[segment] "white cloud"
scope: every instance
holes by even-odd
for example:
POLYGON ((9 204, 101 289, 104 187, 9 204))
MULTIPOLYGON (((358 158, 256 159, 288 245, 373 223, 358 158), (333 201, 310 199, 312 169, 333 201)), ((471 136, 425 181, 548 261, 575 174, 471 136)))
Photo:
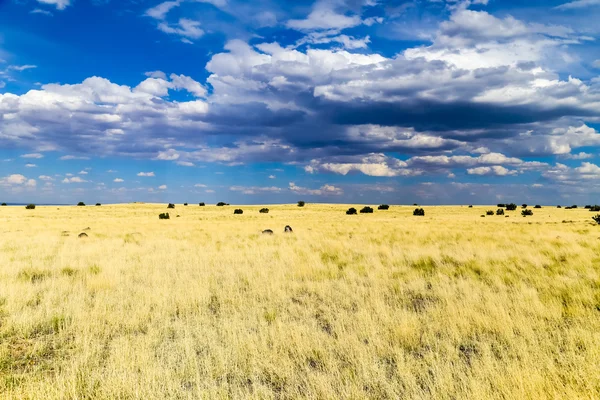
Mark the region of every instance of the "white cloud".
POLYGON ((188 167, 192 167, 196 165, 195 164, 191 162, 187 161, 177 161, 176 164, 182 166, 188 167))
POLYGON ((38 178, 43 181, 52 181, 55 179, 50 176, 44 175, 40 175, 38 178))
POLYGON ((81 175, 86 175, 89 173, 87 171, 83 170, 78 173, 81 175))
POLYGON ((260 187, 254 186, 250 187, 242 186, 232 186, 228 189, 236 192, 240 192, 244 194, 252 195, 262 193, 280 193, 283 189, 276 187, 260 187))
POLYGON ((269 177, 267 178, 272 179, 276 179, 276 176, 274 175, 269 175, 269 177))
POLYGON ((467 169, 467 173, 470 175, 492 175, 501 176, 514 175, 518 174, 518 171, 512 170, 508 170, 507 168, 500 166, 489 166, 487 167, 479 167, 475 168, 467 169))
POLYGON ((24 71, 28 69, 34 69, 38 67, 35 65, 12 65, 7 68, 9 70, 20 71, 18 72, 24 71))
POLYGON ((31 153, 29 154, 24 154, 19 157, 23 158, 27 158, 40 159, 44 157, 44 155, 39 153, 31 153))
POLYGON ((34 168, 38 166, 35 164, 29 163, 24 166, 27 168, 34 168))
POLYGON ((155 173, 153 172, 139 172, 137 175, 137 176, 142 177, 154 177, 155 175, 155 173))
POLYGON ((335 29, 339 30, 354 27, 359 25, 362 23, 360 16, 356 15, 349 16, 336 12, 333 8, 333 3, 323 0, 321 0, 316 2, 311 12, 306 19, 289 20, 286 25, 290 28, 303 31, 306 31, 322 29, 335 29))
POLYGON ((600 0, 578 0, 566 3, 565 3, 556 7, 555 8, 555 9, 560 10, 570 10, 590 7, 595 6, 599 6, 600 4, 600 0))
POLYGON ((146 11, 145 15, 158 20, 163 20, 171 9, 178 7, 182 2, 178 0, 176 1, 168 1, 161 3, 156 6, 151 8, 146 11))
POLYGON ((55 5, 58 10, 63 10, 68 6, 71 4, 71 0, 36 0, 40 3, 51 5, 55 5))
POLYGON ((86 156, 78 156, 70 155, 67 155, 60 157, 60 160, 89 160, 90 158, 86 156))
POLYGON ((185 18, 181 18, 175 26, 169 25, 168 23, 164 22, 159 23, 158 29, 165 33, 178 35, 189 39, 198 39, 204 35, 204 30, 200 28, 201 25, 199 21, 196 21, 185 18))
POLYGON ((124 180, 120 178, 115 178, 113 181, 113 182, 117 183, 121 183, 125 181, 124 180))
POLYGON ((36 8, 31 11, 30 10, 30 14, 39 14, 49 16, 53 16, 53 13, 49 12, 49 11, 38 8, 36 8))
POLYGON ((37 182, 33 179, 29 179, 21 174, 13 174, 0 179, 0 187, 6 187, 10 188, 19 187, 27 187, 31 188, 36 186, 37 182))
POLYGON ((81 179, 83 178, 78 177, 74 176, 76 177, 67 178, 63 179, 62 183, 85 183, 88 181, 81 179))
POLYGON ((167 185, 162 185, 157 188, 160 190, 165 190, 167 189, 167 185))
POLYGON ((323 195, 327 196, 328 195, 343 195, 343 189, 327 184, 322 186, 318 189, 311 189, 298 186, 293 182, 289 182, 289 190, 293 192, 298 194, 309 195, 319 195, 317 196, 323 195))
POLYGON ((195 184, 194 187, 201 188, 206 188, 207 186, 208 185, 200 184, 195 184))

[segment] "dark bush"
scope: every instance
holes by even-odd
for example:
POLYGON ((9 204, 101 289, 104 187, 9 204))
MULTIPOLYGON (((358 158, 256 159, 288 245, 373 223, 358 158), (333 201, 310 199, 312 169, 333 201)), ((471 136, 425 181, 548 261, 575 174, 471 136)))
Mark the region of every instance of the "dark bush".
POLYGON ((297 205, 299 206, 297 207, 304 207, 305 205, 305 201, 298 201, 297 205))
POLYGON ((418 204, 416 203, 414 203, 413 206, 418 206, 418 204))
POLYGON ((533 215, 533 211, 529 209, 524 209, 523 211, 522 209, 522 214, 525 218, 527 216, 531 216, 533 215))
POLYGON ((7 206, 7 204, 6 203, 2 203, 1 206, 7 206))
POLYGON ((569 206, 568 206, 564 208, 567 210, 571 210, 573 208, 569 206))
POLYGON ((571 209, 576 209, 579 207, 577 205, 573 205, 572 204, 571 209))
POLYGON ((378 209, 379 210, 389 210, 390 206, 386 204, 383 204, 379 206, 378 209))
POLYGON ((357 214, 357 210, 355 208, 351 208, 346 211, 347 216, 348 215, 355 215, 357 214))
POLYGON ((175 207, 176 206, 172 203, 169 203, 167 208, 170 209, 174 209, 175 207))
POLYGON ((95 206, 101 206, 101 203, 96 203, 95 206))
POLYGON ((506 210, 511 211, 513 211, 517 209, 517 205, 513 203, 511 203, 506 205, 506 210))
POLYGON ((505 214, 504 211, 505 210, 501 208, 496 211, 496 215, 500 216, 505 214))
POLYGON ((591 207, 590 206, 590 211, 595 212, 600 212, 600 207, 599 205, 595 205, 591 207))
POLYGON ((557 208, 562 208, 561 205, 557 205, 557 208))
POLYGON ((34 209, 36 208, 35 204, 29 204, 24 208, 29 209, 34 209))
POLYGON ((505 208, 506 206, 506 204, 503 204, 501 203, 496 206, 499 208, 505 208))
POLYGON ((182 205, 187 206, 188 206, 188 203, 185 203, 182 205))
POLYGON ((424 216, 425 214, 425 213, 424 209, 420 208, 418 208, 414 210, 413 213, 414 216, 424 216))
POLYGON ((591 205, 587 205, 583 208, 586 209, 591 209, 592 206, 591 205))
POLYGON ((541 205, 535 205, 534 208, 537 209, 541 209, 542 208, 541 205))
POLYGON ((269 213, 269 209, 267 208, 263 208, 258 212, 263 213, 269 213))
POLYGON ((494 215, 494 211, 493 210, 489 210, 485 213, 487 214, 485 215, 492 216, 494 215))
POLYGON ((527 204, 523 204, 522 207, 524 209, 525 209, 529 206, 527 204))
POLYGON ((79 206, 85 206, 85 203, 84 202, 80 202, 76 205, 79 206))
POLYGON ((370 206, 367 206, 363 207, 360 211, 360 213, 372 213, 374 212, 373 208, 369 207, 370 206))
POLYGON ((219 202, 218 204, 217 202, 217 206, 221 206, 219 207, 223 206, 227 205, 227 204, 223 202, 219 202))
POLYGON ((163 213, 159 214, 159 219, 170 219, 170 217, 169 213, 163 213))
POLYGON ((198 204, 200 205, 199 206, 203 207, 206 205, 204 204, 206 203, 202 202, 198 204))
POLYGON ((473 208, 473 205, 469 205, 468 208, 473 208))
POLYGON ((243 210, 241 209, 235 209, 234 212, 234 214, 243 214, 243 210))
POLYGON ((597 215, 591 218, 598 224, 600 224, 600 214, 597 215))

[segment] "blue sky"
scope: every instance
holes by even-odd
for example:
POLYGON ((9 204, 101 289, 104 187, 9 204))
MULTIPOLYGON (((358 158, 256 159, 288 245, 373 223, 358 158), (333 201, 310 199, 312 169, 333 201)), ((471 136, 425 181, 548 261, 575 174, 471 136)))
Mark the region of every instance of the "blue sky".
POLYGON ((251 204, 292 202, 478 204, 510 201, 551 204, 600 203, 600 43, 600 0, 534 0, 526 2, 506 0, 349 0, 254 1, 226 0, 0 0, 0 201, 50 203, 103 203, 128 201, 251 204))

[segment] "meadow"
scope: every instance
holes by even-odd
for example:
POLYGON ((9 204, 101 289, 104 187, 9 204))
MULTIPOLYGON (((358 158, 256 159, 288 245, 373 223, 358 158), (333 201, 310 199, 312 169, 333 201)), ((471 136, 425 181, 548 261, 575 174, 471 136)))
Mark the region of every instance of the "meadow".
POLYGON ((371 214, 345 215, 349 205, 273 205, 268 214, 259 214, 260 206, 182 206, 168 211, 165 203, 75 207, 0 207, 0 399, 200 399, 600 399, 600 227, 591 220, 593 213, 583 209, 568 210, 549 207, 534 210, 534 216, 522 217, 520 208, 500 216, 480 216, 495 207, 425 207, 425 217, 412 216, 414 206, 396 206, 371 214), (169 211, 171 220, 158 220, 158 214, 169 211), (283 234, 284 226, 291 225, 295 233, 283 234), (275 235, 261 235, 263 229, 273 229, 275 235), (234 208, 244 209, 244 215, 233 215, 234 208))

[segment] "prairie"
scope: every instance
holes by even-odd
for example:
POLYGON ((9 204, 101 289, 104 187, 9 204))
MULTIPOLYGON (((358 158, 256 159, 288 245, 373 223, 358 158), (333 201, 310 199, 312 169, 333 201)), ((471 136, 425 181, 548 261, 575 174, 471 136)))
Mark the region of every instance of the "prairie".
POLYGON ((177 204, 175 209, 167 210, 166 204, 134 204, 93 207, 0 207, 0 398, 5 399, 285 399, 302 398, 325 399, 600 399, 600 227, 593 222, 589 210, 536 209, 533 216, 521 217, 519 209, 504 216, 479 216, 497 207, 425 207, 425 217, 412 216, 413 206, 396 206, 372 214, 344 215, 349 205, 268 206, 269 214, 258 213, 263 206, 220 207, 177 204), (172 219, 159 221, 158 214, 169 211, 172 219), (294 234, 283 234, 284 225, 292 225, 294 234), (274 229, 273 236, 261 235, 263 229, 274 229), (244 215, 233 215, 234 208, 244 209, 244 215), (89 237, 77 238, 84 231, 89 237))

